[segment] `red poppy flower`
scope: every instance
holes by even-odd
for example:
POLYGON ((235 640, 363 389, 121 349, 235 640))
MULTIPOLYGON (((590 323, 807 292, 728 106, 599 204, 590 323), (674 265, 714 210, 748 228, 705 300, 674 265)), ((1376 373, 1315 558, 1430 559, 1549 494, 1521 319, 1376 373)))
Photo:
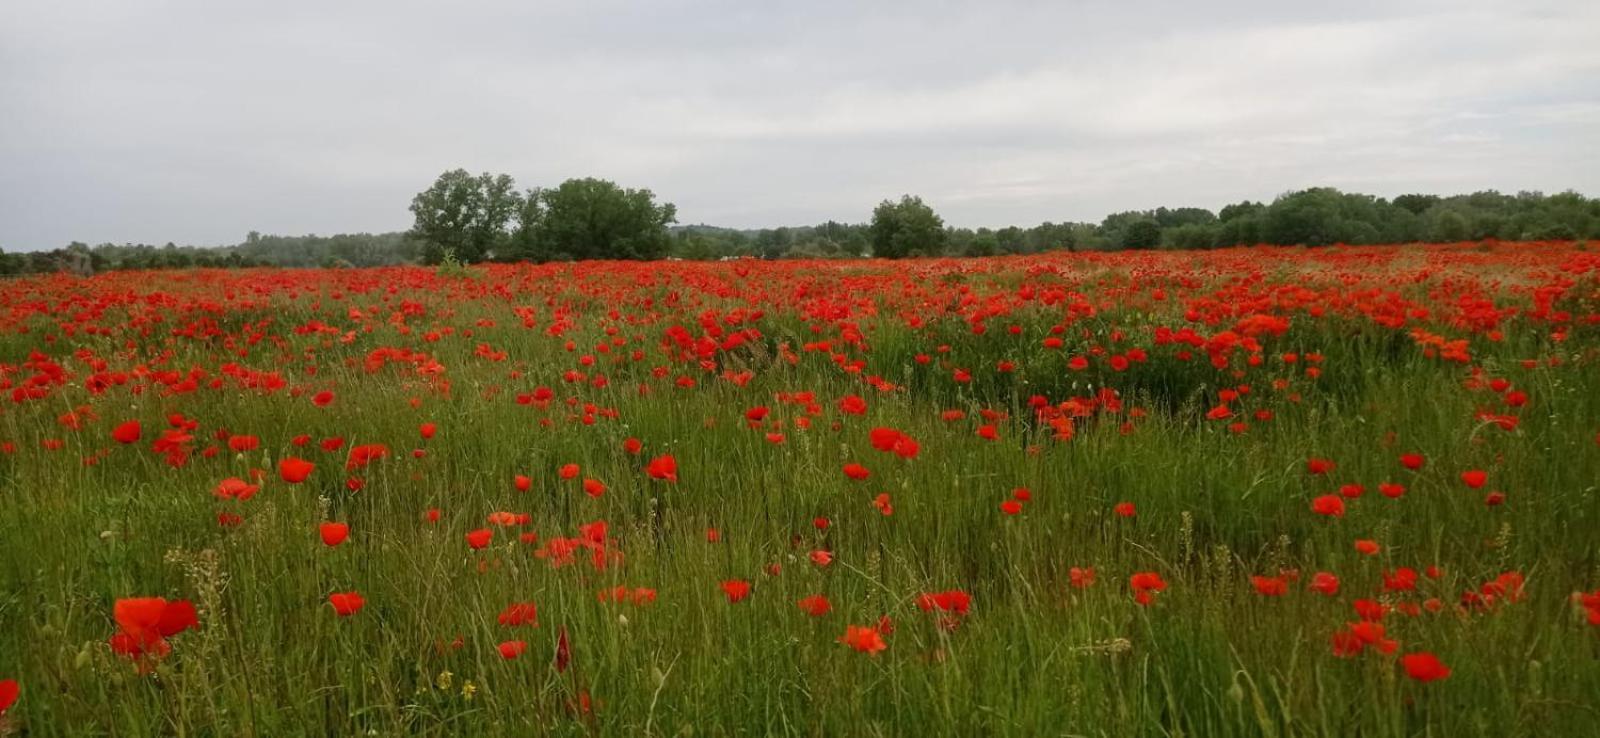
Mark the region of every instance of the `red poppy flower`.
POLYGON ((1337 495, 1323 495, 1312 500, 1312 511, 1319 515, 1334 517, 1342 517, 1345 513, 1345 504, 1343 498, 1337 495))
POLYGON ((925 612, 937 610, 963 616, 968 614, 971 603, 971 595, 961 590, 949 590, 935 593, 923 593, 919 595, 916 602, 919 609, 925 612))
POLYGON ((1277 597, 1285 595, 1288 589, 1288 580, 1282 576, 1271 577, 1256 575, 1251 576, 1251 582, 1258 595, 1270 597, 1277 597))
POLYGON ((365 600, 358 592, 337 592, 329 595, 328 601, 339 617, 348 617, 357 613, 365 606, 365 600))
POLYGON ((114 652, 132 659, 148 657, 159 658, 167 654, 171 648, 166 639, 198 625, 197 613, 192 603, 186 600, 169 601, 159 597, 118 599, 115 603, 113 612, 119 631, 108 640, 114 652))
POLYGON ((533 602, 522 602, 509 604, 498 616, 497 620, 500 625, 510 627, 525 626, 537 626, 537 605, 533 602))
POLYGON ((751 586, 749 582, 745 580, 729 580, 721 582, 720 586, 730 603, 737 603, 742 601, 747 598, 751 590, 751 586))
POLYGON ((677 471, 677 463, 673 455, 662 455, 651 460, 647 466, 646 471, 649 477, 653 479, 675 482, 678 480, 677 471))
POLYGON ((349 535, 349 524, 338 522, 325 522, 320 525, 319 531, 322 542, 327 546, 332 547, 340 545, 349 535))
POLYGON ((116 426, 112 432, 112 436, 115 441, 122 444, 130 444, 138 442, 142 434, 142 428, 138 420, 131 420, 116 426))
POLYGON ((311 462, 295 457, 289 457, 280 461, 278 468, 281 479, 289 484, 298 484, 304 482, 314 470, 315 465, 311 462))
POLYGON ((839 642, 847 645, 856 651, 874 655, 888 648, 882 634, 878 629, 866 626, 848 625, 845 634, 838 639, 839 642))
POLYGON ((1135 601, 1141 605, 1148 605, 1153 602, 1155 594, 1163 591, 1167 588, 1167 584, 1157 572, 1139 572, 1130 576, 1130 588, 1134 593, 1135 601))
POLYGON ((1451 669, 1444 665, 1434 654, 1427 652, 1418 652, 1403 655, 1400 660, 1407 674, 1411 678, 1425 683, 1450 677, 1451 669))
POLYGON ((259 491, 259 485, 252 485, 239 478, 229 478, 221 481, 215 489, 213 494, 220 499, 232 499, 242 501, 248 500, 259 491))
POLYGON ((524 653, 527 647, 526 641, 516 640, 518 641, 508 641, 502 642, 498 645, 497 649, 501 657, 506 660, 511 660, 515 659, 524 653))
POLYGON ((798 603, 800 609, 813 617, 820 617, 825 615, 831 611, 831 604, 825 596, 819 594, 809 596, 801 599, 798 603))
POLYGON ((1331 597, 1338 593, 1340 585, 1339 579, 1331 573, 1327 572, 1318 572, 1312 577, 1308 588, 1331 597))

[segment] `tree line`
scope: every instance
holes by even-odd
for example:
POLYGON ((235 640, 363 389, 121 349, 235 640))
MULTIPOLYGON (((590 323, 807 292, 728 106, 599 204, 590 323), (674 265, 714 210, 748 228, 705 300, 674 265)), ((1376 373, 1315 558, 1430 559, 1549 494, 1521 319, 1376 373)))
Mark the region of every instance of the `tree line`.
POLYGON ((929 204, 912 195, 879 203, 866 223, 827 222, 809 226, 748 229, 676 224, 676 206, 659 202, 649 189, 627 189, 599 178, 570 179, 554 187, 519 190, 510 175, 455 170, 445 172, 412 200, 413 227, 406 232, 292 236, 265 235, 252 231, 238 244, 216 247, 105 243, 94 247, 78 242, 51 251, 0 253, 0 275, 58 272, 89 274, 107 270, 274 267, 361 267, 419 263, 604 259, 841 258, 1027 254, 1058 250, 1203 249, 1245 245, 1325 245, 1504 240, 1575 240, 1600 238, 1600 200, 1569 191, 1555 194, 1486 191, 1454 196, 1407 194, 1392 199, 1322 187, 1287 192, 1269 202, 1243 201, 1217 210, 1183 207, 1111 213, 1099 222, 1045 222, 1031 227, 969 228, 948 226, 929 204))

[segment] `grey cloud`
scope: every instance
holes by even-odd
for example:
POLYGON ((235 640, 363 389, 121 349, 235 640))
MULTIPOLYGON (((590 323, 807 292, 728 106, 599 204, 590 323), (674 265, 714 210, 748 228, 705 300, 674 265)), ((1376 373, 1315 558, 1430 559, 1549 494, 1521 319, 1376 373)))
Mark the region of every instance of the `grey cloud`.
POLYGON ((1600 5, 1590 2, 1076 3, 649 2, 269 3, 34 1, 0 11, 0 247, 51 248, 71 240, 230 243, 250 229, 283 233, 403 229, 409 197, 445 168, 506 171, 528 186, 592 174, 651 189, 677 204, 683 221, 754 226, 865 219, 875 201, 905 192, 920 193, 954 224, 985 225, 1096 218, 1111 210, 1189 204, 1211 207, 1320 183, 1383 193, 1488 189, 1600 190, 1600 49, 1588 38, 1600 24, 1600 5))

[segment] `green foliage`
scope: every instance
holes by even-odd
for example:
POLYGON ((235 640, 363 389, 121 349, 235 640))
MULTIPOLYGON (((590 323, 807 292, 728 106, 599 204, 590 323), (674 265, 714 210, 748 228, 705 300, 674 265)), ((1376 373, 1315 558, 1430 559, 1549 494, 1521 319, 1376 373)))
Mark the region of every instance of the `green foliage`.
POLYGON ((665 257, 673 246, 667 226, 677 220, 675 206, 670 203, 657 204, 653 193, 647 189, 624 189, 607 180, 586 178, 568 180, 555 188, 530 190, 522 200, 512 254, 517 258, 539 261, 595 259, 651 260, 665 257))
POLYGON ((742 230, 705 225, 671 226, 677 213, 671 204, 656 204, 649 190, 624 190, 604 180, 571 180, 554 189, 517 193, 508 175, 470 175, 459 169, 447 172, 413 200, 414 228, 404 233, 279 236, 251 231, 240 244, 214 247, 104 243, 93 247, 77 242, 50 251, 0 252, 0 275, 201 268, 349 266, 364 267, 414 263, 438 264, 448 248, 465 264, 484 260, 629 259, 672 257, 701 260, 759 256, 763 258, 833 258, 865 256, 1029 254, 1055 250, 1139 248, 1200 249, 1241 245, 1309 245, 1516 240, 1571 240, 1600 238, 1600 201, 1574 192, 1503 194, 1492 190, 1451 197, 1409 193, 1390 200, 1323 187, 1285 193, 1268 204, 1248 200, 1224 206, 1215 214, 1202 208, 1184 207, 1113 213, 1097 224, 1047 221, 1031 228, 949 228, 917 197, 879 204, 869 225, 830 221, 813 226, 742 230))
POLYGON ((1162 235, 1161 228, 1154 219, 1139 219, 1133 221, 1121 232, 1120 241, 1120 246, 1125 249, 1145 249, 1152 248, 1160 243, 1162 235))
POLYGON ((897 204, 886 199, 875 208, 869 229, 873 255, 882 258, 901 258, 909 256, 929 256, 943 253, 946 237, 943 220, 917 196, 904 195, 897 204))
POLYGON ((456 279, 472 279, 477 277, 476 273, 467 265, 457 258, 453 250, 445 249, 441 254, 435 269, 435 274, 443 278, 456 279))
POLYGON ((471 263, 493 258, 501 253, 510 240, 508 223, 524 204, 510 176, 484 173, 475 178, 462 168, 442 173, 432 186, 414 196, 410 209, 416 219, 410 234, 424 244, 423 259, 425 263, 438 264, 446 250, 454 252, 463 262, 471 263))

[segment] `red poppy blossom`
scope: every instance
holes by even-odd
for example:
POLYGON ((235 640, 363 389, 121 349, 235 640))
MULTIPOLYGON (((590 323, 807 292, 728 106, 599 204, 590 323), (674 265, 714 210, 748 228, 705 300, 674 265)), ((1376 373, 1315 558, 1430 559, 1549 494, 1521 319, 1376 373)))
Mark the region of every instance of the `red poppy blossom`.
POLYGON ((214 490, 214 494, 217 498, 244 501, 254 496, 260 489, 259 485, 252 485, 239 478, 229 478, 221 481, 214 490))
POLYGON ((1167 588, 1167 584, 1157 572, 1140 572, 1133 574, 1130 578, 1130 589, 1134 592, 1135 601, 1141 605, 1148 605, 1153 602, 1155 594, 1163 591, 1167 588))
POLYGON ((517 640, 501 642, 497 647, 498 652, 503 659, 508 660, 516 659, 526 651, 527 645, 527 641, 517 640))
POLYGON ((289 457, 280 461, 278 468, 281 480, 291 484, 298 484, 304 482, 315 469, 315 465, 311 462, 295 457, 289 457))
POLYGON ((1425 683, 1450 677, 1451 669, 1445 665, 1434 654, 1427 652, 1408 653, 1401 657, 1400 661, 1408 676, 1413 679, 1425 683))
POLYGON ((747 598, 751 590, 750 582, 743 580, 728 580, 720 583, 720 587, 725 594, 730 603, 737 603, 742 601, 747 598))
MULTIPOLYGON (((197 612, 189 600, 168 601, 159 597, 117 599, 114 605, 113 616, 120 630, 108 640, 113 652, 131 659, 160 658, 170 652, 171 647, 166 639, 198 625, 197 612)), ((143 662, 141 672, 148 666, 148 662, 143 662)))
POLYGON ((653 479, 674 482, 678 481, 677 471, 678 467, 675 458, 671 455, 662 455, 651 460, 646 467, 646 474, 653 479))
POLYGON ((140 439, 142 432, 142 428, 138 420, 131 420, 116 426, 112 432, 112 438, 117 442, 125 445, 135 443, 140 439))
POLYGON ((329 595, 328 601, 339 617, 348 617, 357 613, 365 606, 365 600, 358 592, 337 592, 329 595))
POLYGON ((1316 514, 1331 517, 1342 517, 1345 513, 1345 504, 1343 498, 1337 495, 1323 495, 1312 500, 1311 510, 1316 514))
POLYGON ((825 615, 832 610, 831 604, 825 596, 819 594, 809 596, 799 600, 798 605, 801 610, 813 617, 820 617, 825 615))
POLYGON ((332 547, 338 546, 345 541, 349 533, 349 524, 338 522, 324 522, 319 527, 319 531, 322 542, 327 546, 332 547))
POLYGON ((874 655, 886 649, 887 645, 881 632, 875 628, 866 626, 848 625, 845 634, 838 639, 839 642, 847 645, 856 651, 874 655))
POLYGON ((537 626, 537 604, 533 602, 521 602, 508 605, 497 617, 497 621, 500 625, 509 627, 528 626, 537 626))

